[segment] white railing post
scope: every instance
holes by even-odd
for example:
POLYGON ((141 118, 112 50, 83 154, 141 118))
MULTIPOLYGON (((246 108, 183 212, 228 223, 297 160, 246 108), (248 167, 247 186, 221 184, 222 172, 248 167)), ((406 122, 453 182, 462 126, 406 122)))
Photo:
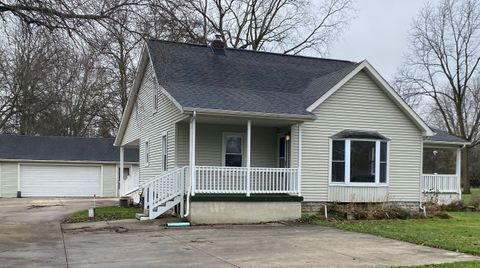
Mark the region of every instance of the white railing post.
POLYGON ((248 120, 247 127, 247 160, 246 167, 247 165, 246 184, 246 195, 249 196, 250 196, 250 168, 251 162, 250 164, 251 158, 251 120, 248 120))
POLYGON ((124 147, 120 147, 120 165, 119 170, 120 168, 119 181, 120 189, 122 190, 120 194, 121 195, 123 195, 124 194, 126 190, 130 190, 131 189, 126 189, 124 183, 125 183, 124 176, 124 147))
POLYGON ((298 150, 297 161, 298 165, 297 176, 297 192, 298 196, 301 196, 301 178, 302 158, 302 131, 301 124, 303 123, 298 123, 298 138, 297 136, 298 142, 298 150))
POLYGON ((192 116, 190 120, 190 151, 189 153, 190 159, 189 163, 190 167, 190 177, 192 190, 190 195, 194 196, 196 191, 196 174, 195 161, 196 134, 196 111, 194 111, 192 116))
POLYGON ((183 217, 185 212, 184 209, 184 204, 185 186, 185 168, 182 168, 179 174, 179 179, 180 181, 178 182, 180 186, 180 195, 181 199, 180 206, 180 216, 183 217))
POLYGON ((461 186, 461 149, 459 148, 457 148, 456 163, 456 173, 458 186, 457 186, 459 197, 460 201, 461 199, 461 193, 462 195, 461 186))

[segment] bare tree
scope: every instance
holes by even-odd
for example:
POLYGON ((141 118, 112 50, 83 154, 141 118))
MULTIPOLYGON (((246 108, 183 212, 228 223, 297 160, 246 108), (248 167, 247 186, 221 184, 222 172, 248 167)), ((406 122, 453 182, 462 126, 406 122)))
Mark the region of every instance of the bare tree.
POLYGON ((48 28, 49 30, 60 29, 66 30, 69 32, 77 32, 82 25, 94 22, 101 22, 106 23, 112 20, 115 13, 122 11, 129 11, 134 7, 143 3, 143 0, 104 0, 98 1, 76 0, 1 0, 0 3, 0 19, 7 20, 7 16, 13 16, 27 24, 32 24, 48 28))
POLYGON ((310 49, 321 54, 326 52, 330 43, 335 39, 337 35, 349 21, 351 17, 352 4, 351 0, 325 0, 317 5, 307 0, 199 0, 187 1, 161 0, 161 5, 165 20, 174 22, 172 24, 186 34, 188 39, 203 43, 207 42, 208 38, 215 34, 219 34, 229 47, 245 49, 276 51, 293 54, 298 54, 310 49))
POLYGON ((427 5, 414 22, 411 37, 411 52, 407 57, 406 63, 397 80, 404 84, 400 89, 406 98, 415 98, 423 103, 422 109, 426 109, 433 115, 432 119, 433 123, 446 129, 449 133, 457 135, 471 142, 471 145, 467 146, 463 155, 464 172, 462 178, 465 193, 470 193, 470 186, 468 176, 469 151, 480 143, 480 72, 480 2, 476 0, 464 0, 460 1, 444 0, 436 6, 427 5))
POLYGON ((82 136, 95 135, 109 101, 112 96, 109 92, 109 71, 99 64, 98 57, 91 49, 78 49, 70 43, 66 37, 60 33, 46 34, 44 29, 37 27, 32 28, 23 24, 11 29, 17 33, 9 41, 8 50, 2 49, 0 61, 0 94, 5 97, 0 101, 0 127, 3 131, 31 135, 39 134, 44 135, 65 135, 82 136))

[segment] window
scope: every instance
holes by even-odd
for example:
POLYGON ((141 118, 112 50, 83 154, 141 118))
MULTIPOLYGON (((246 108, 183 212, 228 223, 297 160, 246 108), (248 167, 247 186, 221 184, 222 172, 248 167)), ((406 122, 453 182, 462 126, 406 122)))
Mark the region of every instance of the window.
POLYGON ((166 134, 162 136, 162 170, 165 171, 167 170, 167 136, 166 134))
POLYGON ((375 183, 375 153, 376 141, 351 141, 350 164, 350 182, 354 182, 361 183, 365 182, 370 183, 375 183))
POLYGON ((386 183, 387 179, 387 143, 381 140, 380 145, 380 183, 386 183))
POLYGON ((127 180, 130 175, 130 169, 129 167, 125 167, 123 170, 123 179, 126 180, 127 180))
POLYGON ((154 104, 154 111, 152 112, 156 112, 158 109, 158 102, 159 90, 159 86, 156 81, 153 82, 155 83, 154 90, 154 96, 153 100, 154 104))
POLYGON ((224 138, 224 166, 241 167, 243 164, 243 136, 239 135, 225 135, 224 138))
POLYGON ((346 139, 332 140, 331 163, 331 183, 354 184, 386 184, 388 173, 388 145, 387 141, 377 140, 346 139))
POLYGON ((147 141, 149 140, 145 141, 144 156, 145 166, 148 166, 149 165, 150 155, 150 150, 149 141, 147 141))

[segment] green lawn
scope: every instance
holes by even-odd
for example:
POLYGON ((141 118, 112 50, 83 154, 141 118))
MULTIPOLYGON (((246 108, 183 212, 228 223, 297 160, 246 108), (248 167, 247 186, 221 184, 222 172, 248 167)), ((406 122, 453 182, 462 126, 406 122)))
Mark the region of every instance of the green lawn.
POLYGON ((95 221, 114 220, 134 218, 136 213, 142 213, 144 208, 123 208, 115 206, 111 207, 98 207, 95 212, 95 216, 92 220, 88 216, 88 212, 87 210, 76 212, 67 216, 63 220, 64 223, 70 223, 91 221, 95 221))
POLYGON ((462 199, 465 204, 469 204, 473 196, 480 196, 480 188, 471 188, 471 194, 462 194, 462 199))
POLYGON ((465 262, 458 262, 442 264, 430 265, 414 266, 410 266, 407 268, 476 268, 480 267, 480 262, 478 261, 467 261, 465 262))
POLYGON ((400 220, 382 220, 360 221, 341 221, 316 219, 312 221, 317 224, 357 232, 366 233, 428 246, 472 254, 480 256, 480 212, 450 212, 452 219, 438 219, 400 220))

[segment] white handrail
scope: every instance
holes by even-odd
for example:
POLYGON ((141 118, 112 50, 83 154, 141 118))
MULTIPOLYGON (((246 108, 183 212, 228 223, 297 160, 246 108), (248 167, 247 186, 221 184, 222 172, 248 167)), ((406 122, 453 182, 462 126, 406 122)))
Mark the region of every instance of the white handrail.
POLYGON ((144 210, 149 211, 149 215, 152 215, 154 208, 178 196, 182 196, 182 199, 185 191, 184 187, 185 184, 187 167, 183 167, 181 168, 177 168, 168 171, 160 175, 155 177, 142 185, 144 198, 144 210))

